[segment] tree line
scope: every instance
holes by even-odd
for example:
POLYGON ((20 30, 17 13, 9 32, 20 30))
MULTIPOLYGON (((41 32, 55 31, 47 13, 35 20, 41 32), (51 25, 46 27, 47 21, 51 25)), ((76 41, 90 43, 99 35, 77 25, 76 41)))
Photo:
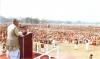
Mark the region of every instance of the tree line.
MULTIPOLYGON (((47 23, 47 20, 45 19, 41 19, 41 20, 37 18, 25 17, 27 18, 15 18, 18 19, 21 23, 25 23, 36 24, 43 23, 47 23)), ((7 23, 11 23, 13 18, 9 18, 1 17, 0 15, 0 23, 2 24, 7 23)))

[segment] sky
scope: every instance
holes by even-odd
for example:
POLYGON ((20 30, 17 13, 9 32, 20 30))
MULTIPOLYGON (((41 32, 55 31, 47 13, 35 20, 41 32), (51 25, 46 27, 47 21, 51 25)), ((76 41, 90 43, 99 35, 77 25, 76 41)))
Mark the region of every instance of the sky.
POLYGON ((54 20, 58 21, 56 20, 71 21, 77 21, 92 22, 100 22, 100 0, 0 0, 0 15, 6 17, 29 17, 43 19, 54 20))

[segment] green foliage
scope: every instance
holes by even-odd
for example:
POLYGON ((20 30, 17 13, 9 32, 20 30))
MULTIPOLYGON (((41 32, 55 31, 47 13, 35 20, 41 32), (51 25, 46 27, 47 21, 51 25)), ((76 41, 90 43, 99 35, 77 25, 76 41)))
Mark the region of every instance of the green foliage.
POLYGON ((21 22, 26 23, 36 24, 40 23, 40 20, 38 18, 34 18, 28 17, 23 19, 22 18, 21 22))

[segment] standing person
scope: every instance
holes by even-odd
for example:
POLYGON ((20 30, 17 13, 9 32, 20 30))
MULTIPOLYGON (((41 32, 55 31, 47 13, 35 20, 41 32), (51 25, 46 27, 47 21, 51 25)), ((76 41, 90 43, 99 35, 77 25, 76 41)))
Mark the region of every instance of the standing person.
POLYGON ((41 45, 41 51, 44 52, 45 52, 44 49, 45 49, 44 45, 45 47, 44 40, 42 40, 40 41, 41 45))
POLYGON ((56 46, 56 42, 54 38, 52 41, 53 48, 57 47, 56 46))
POLYGON ((3 45, 1 41, 0 42, 0 55, 4 54, 2 53, 3 51, 3 45))
POLYGON ((93 58, 93 54, 90 54, 89 59, 92 59, 93 58))
POLYGON ((75 39, 74 43, 75 45, 75 49, 78 49, 78 39, 75 39))
POLYGON ((7 31, 7 41, 6 39, 7 52, 6 52, 8 59, 20 59, 20 55, 19 44, 18 36, 19 36, 18 32, 18 28, 19 22, 17 19, 13 19, 13 20, 12 24, 8 26, 7 31))
POLYGON ((86 50, 88 51, 89 50, 89 46, 90 44, 88 39, 86 39, 85 42, 86 50))

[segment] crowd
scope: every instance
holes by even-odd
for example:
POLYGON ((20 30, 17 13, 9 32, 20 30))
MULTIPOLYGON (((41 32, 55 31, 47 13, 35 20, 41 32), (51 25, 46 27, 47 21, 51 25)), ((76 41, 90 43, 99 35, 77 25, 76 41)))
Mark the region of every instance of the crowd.
POLYGON ((100 40, 99 37, 100 39, 100 34, 98 31, 97 33, 95 29, 94 31, 94 26, 92 29, 91 27, 91 31, 89 28, 86 28, 84 27, 85 28, 82 27, 83 28, 79 28, 79 26, 75 27, 73 26, 69 26, 65 25, 67 26, 63 25, 56 25, 48 24, 50 25, 46 24, 42 25, 44 24, 40 25, 42 24, 37 24, 33 25, 27 25, 29 30, 32 32, 33 32, 33 40, 37 41, 35 40, 39 41, 40 40, 58 40, 62 42, 65 40, 66 40, 70 43, 74 41, 75 39, 79 39, 77 40, 81 43, 85 43, 84 42, 85 39, 89 39, 93 44, 94 41, 98 41, 96 43, 100 40), (85 31, 84 28, 86 29, 85 31))
MULTIPOLYGON (((79 26, 73 26, 75 25, 71 26, 67 25, 51 24, 32 24, 32 25, 24 25, 24 27, 25 29, 25 26, 28 27, 26 29, 31 32, 33 32, 33 39, 34 41, 45 40, 58 40, 62 42, 65 40, 69 41, 70 42, 71 42, 76 39, 79 39, 77 40, 81 42, 79 43, 85 43, 83 41, 85 40, 83 39, 88 39, 92 41, 92 42, 98 40, 100 40, 99 37, 100 39, 100 32, 95 32, 99 30, 94 30, 94 28, 93 26, 90 30, 88 27, 84 27, 83 25, 83 27, 79 26)), ((1 25, 0 28, 1 29, 0 32, 0 41, 2 41, 6 39, 6 27, 8 26, 4 25, 1 25)))
POLYGON ((1 55, 6 52, 6 41, 7 35, 6 31, 7 25, 3 24, 4 25, 0 25, 0 55, 1 55))
MULTIPOLYGON (((96 27, 80 26, 69 25, 55 24, 29 24, 31 25, 27 24, 29 25, 24 25, 24 27, 21 26, 21 28, 26 28, 23 30, 28 31, 33 33, 33 41, 38 42, 51 44, 53 41, 53 40, 62 42, 67 41, 70 43, 71 43, 77 39, 79 43, 83 43, 84 44, 86 39, 90 40, 91 44, 97 45, 95 44, 100 44, 100 34, 99 30, 94 29, 96 30, 93 29, 96 27)), ((0 28, 0 41, 1 41, 5 42, 6 38, 6 34, 7 36, 6 31, 7 25, 1 25, 0 28)))
MULTIPOLYGON (((19 29, 25 34, 28 32, 32 32, 33 34, 32 38, 33 42, 36 42, 41 43, 41 50, 44 50, 47 45, 45 44, 48 44, 53 45, 54 49, 58 43, 56 42, 59 41, 61 43, 69 42, 67 43, 69 44, 74 42, 75 46, 75 49, 78 49, 78 44, 85 44, 87 50, 89 50, 89 46, 90 44, 96 46, 96 45, 100 45, 100 31, 99 27, 89 26, 84 26, 74 25, 76 26, 72 25, 68 25, 56 24, 29 24, 27 25, 23 24, 23 25, 21 24, 19 29)), ((5 25, 0 25, 0 43, 2 43, 3 47, 2 47, 4 54, 6 51, 6 45, 7 33, 6 29, 7 31, 7 25, 3 24, 5 25)), ((35 48, 36 48, 37 51, 37 44, 35 48)), ((46 49, 48 51, 47 47, 46 49)))

